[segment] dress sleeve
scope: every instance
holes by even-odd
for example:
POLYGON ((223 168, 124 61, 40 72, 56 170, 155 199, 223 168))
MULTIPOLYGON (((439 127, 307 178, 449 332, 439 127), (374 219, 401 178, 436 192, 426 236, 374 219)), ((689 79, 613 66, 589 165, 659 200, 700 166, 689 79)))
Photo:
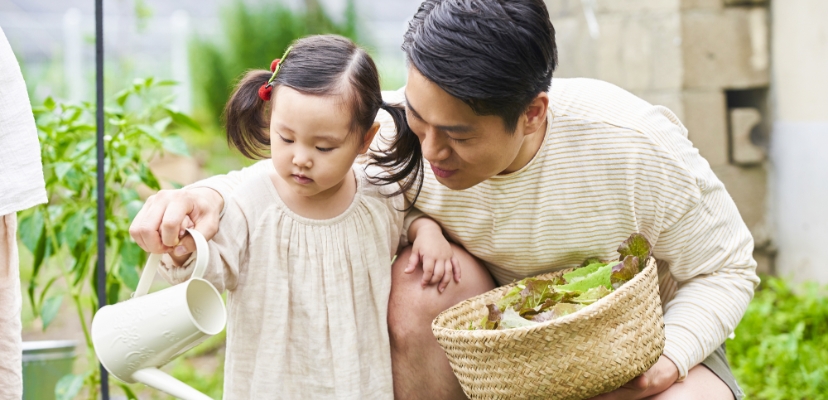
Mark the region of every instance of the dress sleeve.
MULTIPOLYGON (((232 197, 226 208, 228 213, 222 218, 217 235, 208 242, 209 250, 209 261, 204 278, 210 282, 221 292, 225 290, 234 290, 237 285, 243 265, 247 265, 249 235, 248 222, 238 203, 232 197)), ((171 257, 166 254, 162 257, 159 272, 165 280, 173 284, 180 283, 190 278, 194 269, 194 261, 197 255, 194 253, 183 265, 178 267, 174 266, 171 257)))
POLYGON ((224 200, 224 207, 221 212, 222 217, 227 210, 228 201, 237 187, 243 182, 249 178, 272 166, 271 160, 263 160, 237 171, 232 171, 224 175, 218 175, 198 181, 187 186, 187 188, 206 187, 214 190, 219 193, 224 200))

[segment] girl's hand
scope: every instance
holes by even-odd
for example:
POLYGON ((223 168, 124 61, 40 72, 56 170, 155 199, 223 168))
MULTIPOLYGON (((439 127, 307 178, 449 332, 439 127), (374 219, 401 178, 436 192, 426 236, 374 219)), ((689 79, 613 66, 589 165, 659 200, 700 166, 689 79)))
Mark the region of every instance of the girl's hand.
POLYGON ((459 283, 461 275, 458 260, 454 256, 453 251, 449 243, 442 233, 442 231, 437 223, 427 218, 419 218, 413 222, 409 230, 409 237, 413 239, 412 252, 405 273, 412 273, 418 265, 422 265, 423 270, 422 287, 432 284, 438 284, 438 290, 441 294, 448 285, 452 279, 459 283))
POLYGON ((195 225, 188 216, 185 216, 178 233, 178 242, 168 253, 172 259, 175 266, 182 266, 189 258, 193 251, 188 250, 181 242, 183 238, 187 235, 186 229, 193 228, 195 225))

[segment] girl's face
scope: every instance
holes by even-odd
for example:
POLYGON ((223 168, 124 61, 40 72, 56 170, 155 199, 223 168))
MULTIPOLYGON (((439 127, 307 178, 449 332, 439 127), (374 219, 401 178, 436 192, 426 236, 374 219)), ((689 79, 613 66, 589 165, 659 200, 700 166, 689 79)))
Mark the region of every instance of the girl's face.
MULTIPOLYGON (((270 126, 271 150, 271 158, 278 176, 299 196, 310 199, 327 199, 334 195, 342 186, 357 155, 366 152, 373 136, 372 131, 363 136, 350 132, 352 118, 347 107, 341 101, 340 96, 319 96, 303 94, 289 87, 280 86, 274 90, 270 126)), ((372 128, 373 134, 378 129, 372 128)))

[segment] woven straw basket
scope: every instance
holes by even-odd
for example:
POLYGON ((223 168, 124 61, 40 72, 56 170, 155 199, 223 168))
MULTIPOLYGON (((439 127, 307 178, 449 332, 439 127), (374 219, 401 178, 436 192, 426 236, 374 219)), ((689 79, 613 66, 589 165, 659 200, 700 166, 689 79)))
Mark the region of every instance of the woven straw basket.
MULTIPOLYGON (((472 399, 582 399, 613 390, 649 369, 660 358, 664 345, 663 318, 659 294, 656 263, 650 257, 644 270, 622 286, 597 302, 575 313, 553 320, 530 326, 505 330, 468 330, 469 323, 478 321, 488 313, 486 305, 498 301, 514 284, 503 286, 460 303, 438 315, 432 324, 432 331, 447 355, 454 372, 467 395, 472 399)), ((568 272, 564 270, 537 276, 546 279, 568 272)))

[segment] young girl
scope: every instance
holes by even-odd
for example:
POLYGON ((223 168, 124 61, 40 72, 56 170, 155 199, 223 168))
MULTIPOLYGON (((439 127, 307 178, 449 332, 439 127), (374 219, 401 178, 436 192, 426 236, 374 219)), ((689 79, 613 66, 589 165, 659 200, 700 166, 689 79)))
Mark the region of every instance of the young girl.
MULTIPOLYGON (((271 163, 257 163, 258 172, 235 190, 210 247, 210 265, 205 276, 220 290, 229 290, 224 396, 229 399, 366 399, 393 399, 389 340, 386 323, 392 259, 402 241, 404 198, 393 194, 395 187, 372 185, 369 178, 380 173, 353 163, 358 155, 366 153, 380 125, 374 121, 380 107, 393 115, 399 133, 407 128, 403 108, 383 103, 376 67, 368 55, 345 38, 327 35, 299 39, 269 71, 249 71, 238 85, 225 110, 228 141, 249 158, 263 158, 269 148, 271 163)), ((406 235, 420 247, 422 258, 436 267, 431 283, 460 277, 452 264, 452 250, 436 223, 427 219, 414 226, 406 235)), ((171 283, 186 280, 192 271, 192 256, 165 256, 162 272, 171 283)))

